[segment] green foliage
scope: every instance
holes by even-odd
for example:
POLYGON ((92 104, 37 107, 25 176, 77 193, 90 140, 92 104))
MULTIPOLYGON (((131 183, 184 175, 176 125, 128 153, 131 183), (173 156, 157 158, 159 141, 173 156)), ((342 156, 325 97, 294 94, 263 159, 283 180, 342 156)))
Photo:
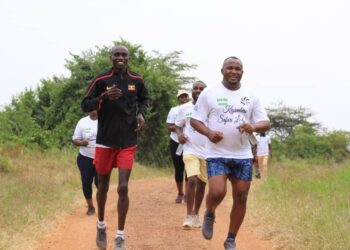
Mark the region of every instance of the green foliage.
POLYGON ((270 107, 266 108, 268 113, 269 118, 271 123, 271 132, 276 136, 282 140, 292 135, 294 128, 299 125, 303 124, 308 123, 312 129, 316 129, 321 125, 317 123, 311 123, 307 120, 314 114, 307 109, 303 107, 298 107, 296 108, 287 106, 282 103, 278 103, 275 107, 270 107))
POLYGON ((43 79, 35 90, 26 90, 12 101, 0 114, 0 142, 13 141, 30 147, 35 146, 45 149, 56 147, 64 147, 71 144, 71 137, 77 122, 84 115, 79 107, 83 97, 94 77, 98 74, 112 66, 110 59, 110 48, 116 44, 127 46, 130 53, 129 65, 130 69, 142 75, 150 95, 150 106, 146 118, 146 128, 140 135, 137 159, 144 163, 155 163, 159 165, 168 165, 169 159, 167 147, 168 141, 168 134, 165 123, 167 113, 176 102, 176 95, 177 89, 184 86, 195 78, 184 75, 186 71, 196 66, 181 62, 181 52, 176 51, 163 55, 155 51, 151 54, 146 53, 140 45, 132 44, 122 39, 109 46, 97 47, 93 50, 83 51, 81 55, 71 54, 71 58, 66 61, 66 67, 70 72, 70 77, 60 77, 54 76, 50 79, 43 79))
POLYGON ((272 145, 274 158, 282 162, 285 158, 293 159, 297 158, 306 159, 316 159, 319 161, 330 160, 334 160, 338 162, 344 160, 348 155, 346 148, 350 141, 350 136, 348 132, 342 131, 335 131, 333 132, 321 131, 321 124, 309 122, 309 118, 311 118, 312 114, 308 109, 301 107, 294 108, 286 106, 280 102, 274 107, 266 108, 271 122, 272 145))
POLYGON ((338 162, 344 160, 348 156, 348 152, 346 151, 346 147, 350 142, 349 138, 349 133, 344 131, 338 131, 330 132, 319 135, 315 129, 308 123, 301 124, 294 129, 293 134, 284 140, 273 139, 272 144, 274 155, 278 160, 282 160, 286 158, 292 159, 296 158, 307 159, 316 159, 321 162, 327 160, 327 161, 334 160, 338 162))

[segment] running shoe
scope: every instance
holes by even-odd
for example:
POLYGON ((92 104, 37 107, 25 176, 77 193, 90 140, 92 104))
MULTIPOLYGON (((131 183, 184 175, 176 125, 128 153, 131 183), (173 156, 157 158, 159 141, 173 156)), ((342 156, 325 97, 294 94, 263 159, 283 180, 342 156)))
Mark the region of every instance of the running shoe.
POLYGON ((184 222, 182 227, 183 227, 184 230, 190 230, 192 226, 193 222, 193 215, 186 215, 184 222))
POLYGON ((97 247, 101 250, 105 250, 107 246, 106 228, 107 227, 103 228, 99 228, 97 227, 96 243, 97 247))
POLYGON ((205 212, 202 227, 202 234, 205 239, 210 240, 212 238, 213 234, 213 225, 215 221, 215 216, 211 217, 210 215, 209 217, 207 212, 205 212))
POLYGON ((226 239, 226 241, 224 243, 224 249, 227 250, 236 250, 236 246, 235 241, 234 239, 226 239))
POLYGON ((197 215, 193 215, 192 227, 197 228, 201 228, 202 226, 202 224, 199 218, 198 213, 197 215))
POLYGON ((115 243, 114 250, 124 250, 126 249, 125 245, 125 241, 122 237, 118 237, 115 239, 115 243))
POLYGON ((95 208, 93 207, 88 207, 88 209, 86 213, 87 215, 91 215, 95 214, 95 208))

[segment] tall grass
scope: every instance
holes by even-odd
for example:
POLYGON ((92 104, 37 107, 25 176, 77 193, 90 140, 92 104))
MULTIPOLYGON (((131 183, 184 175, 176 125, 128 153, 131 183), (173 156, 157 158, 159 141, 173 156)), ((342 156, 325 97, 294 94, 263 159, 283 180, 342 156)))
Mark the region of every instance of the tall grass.
POLYGON ((299 160, 297 161, 288 161, 273 163, 270 167, 268 180, 264 183, 255 187, 251 201, 255 209, 253 214, 264 221, 263 225, 266 235, 277 239, 279 245, 286 249, 350 249, 350 239, 349 235, 350 223, 350 160, 340 164, 316 164, 299 160))
MULTIPOLYGON (((31 243, 38 240, 46 234, 55 224, 58 218, 76 207, 81 205, 84 200, 81 189, 80 176, 76 163, 77 148, 73 149, 42 151, 40 150, 30 150, 20 146, 19 145, 0 145, 1 164, 0 171, 0 249, 30 249, 31 243)), ((136 164, 131 179, 152 178, 171 175, 169 169, 161 169, 141 166, 136 164)), ((112 178, 111 185, 115 184, 116 174, 113 174, 112 178)))

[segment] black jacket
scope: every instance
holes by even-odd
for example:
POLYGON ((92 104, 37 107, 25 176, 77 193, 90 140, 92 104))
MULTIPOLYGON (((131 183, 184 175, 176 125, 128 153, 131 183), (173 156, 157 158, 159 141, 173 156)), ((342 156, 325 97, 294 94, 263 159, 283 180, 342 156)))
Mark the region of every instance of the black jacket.
POLYGON ((95 143, 114 148, 124 148, 136 145, 137 143, 137 133, 133 131, 137 125, 136 117, 140 112, 145 119, 146 110, 148 106, 148 94, 143 81, 142 77, 128 70, 124 74, 116 73, 113 68, 102 73, 95 78, 89 88, 81 104, 81 106, 84 112, 89 112, 93 110, 98 110, 98 131, 96 141, 95 143), (118 100, 109 100, 106 94, 106 86, 111 87, 114 83, 121 90, 123 94, 118 100))

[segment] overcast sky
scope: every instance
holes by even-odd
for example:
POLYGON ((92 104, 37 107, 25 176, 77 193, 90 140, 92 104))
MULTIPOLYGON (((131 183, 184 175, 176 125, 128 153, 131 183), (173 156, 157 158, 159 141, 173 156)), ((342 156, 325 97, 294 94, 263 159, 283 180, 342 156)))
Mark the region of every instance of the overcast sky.
POLYGON ((327 128, 350 130, 350 4, 349 0, 295 0, 291 1, 275 0, 219 0, 215 1, 193 0, 162 1, 158 0, 131 0, 125 1, 113 0, 30 0, 0 0, 0 28, 1 32, 0 47, 0 73, 1 81, 0 106, 8 104, 13 96, 17 95, 27 87, 36 87, 41 79, 59 75, 69 76, 69 72, 64 68, 65 60, 70 58, 69 52, 80 54, 81 52, 96 46, 111 45, 113 41, 122 38, 132 43, 141 45, 147 51, 157 50, 164 54, 176 50, 183 51, 183 62, 198 65, 197 69, 188 73, 204 81, 209 85, 219 84, 222 78, 220 71, 223 59, 232 55, 240 57, 243 62, 245 72, 241 83, 255 90, 267 107, 280 101, 289 106, 302 106, 308 108, 315 113, 314 119, 327 128))

